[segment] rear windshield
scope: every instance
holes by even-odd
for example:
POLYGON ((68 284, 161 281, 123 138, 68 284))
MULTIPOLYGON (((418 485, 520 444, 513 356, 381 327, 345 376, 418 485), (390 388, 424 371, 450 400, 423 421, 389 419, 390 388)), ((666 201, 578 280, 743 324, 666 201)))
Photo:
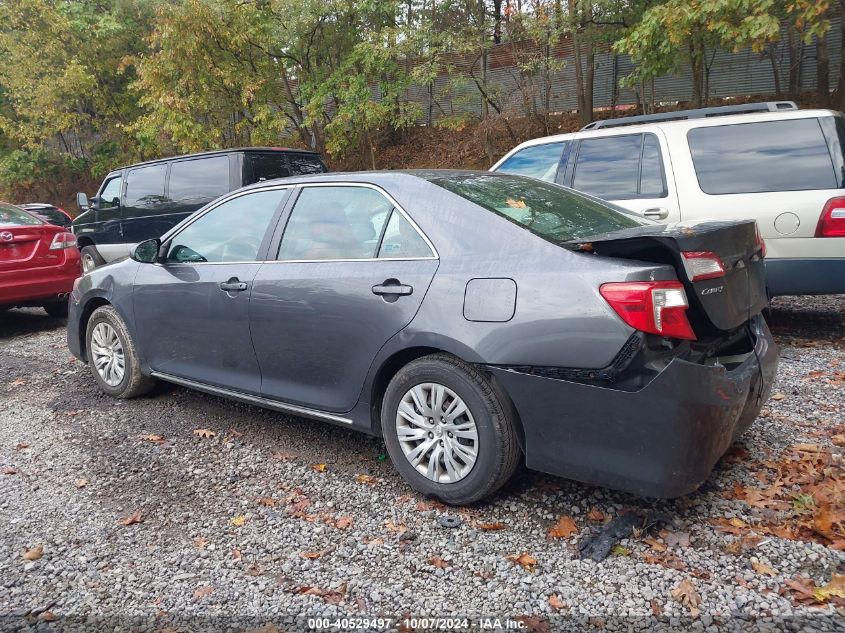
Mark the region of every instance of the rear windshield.
POLYGON ((687 135, 696 173, 701 190, 709 195, 831 189, 841 187, 841 171, 837 174, 820 120, 814 118, 786 120, 696 128, 689 131, 687 135))
POLYGON ((10 205, 0 203, 0 226, 28 226, 45 224, 44 222, 35 216, 17 207, 10 205))
POLYGON ((640 226, 651 222, 620 208, 562 187, 526 177, 496 174, 450 174, 426 177, 429 181, 478 205, 520 226, 547 240, 558 244, 588 236, 640 226))

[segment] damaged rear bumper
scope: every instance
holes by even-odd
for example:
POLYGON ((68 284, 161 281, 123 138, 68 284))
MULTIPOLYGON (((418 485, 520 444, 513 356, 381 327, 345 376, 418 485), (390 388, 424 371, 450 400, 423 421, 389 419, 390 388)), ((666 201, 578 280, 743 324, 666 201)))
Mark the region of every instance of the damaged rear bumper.
POLYGON ((770 392, 778 361, 778 349, 764 320, 758 316, 748 324, 754 339, 754 350, 739 364, 728 369, 722 366, 698 364, 675 358, 644 387, 635 392, 544 377, 504 368, 488 367, 514 401, 524 428, 526 463, 529 468, 580 481, 625 491, 648 497, 671 498, 694 491, 707 479, 715 464, 736 438, 751 425, 770 392))

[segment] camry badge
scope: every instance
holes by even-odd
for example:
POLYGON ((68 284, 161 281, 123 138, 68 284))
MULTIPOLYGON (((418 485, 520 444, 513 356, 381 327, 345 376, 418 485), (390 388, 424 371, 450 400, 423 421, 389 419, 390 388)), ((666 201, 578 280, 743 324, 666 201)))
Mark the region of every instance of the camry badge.
POLYGON ((5 241, 10 241, 14 238, 12 233, 8 231, 3 231, 5 232, 0 233, 0 240, 5 241))

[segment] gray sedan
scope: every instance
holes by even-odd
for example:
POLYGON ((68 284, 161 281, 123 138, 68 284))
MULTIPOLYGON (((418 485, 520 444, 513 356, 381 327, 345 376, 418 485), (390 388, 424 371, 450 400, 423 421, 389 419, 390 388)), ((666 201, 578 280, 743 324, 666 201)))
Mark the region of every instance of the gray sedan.
POLYGON ((217 199, 161 237, 136 245, 131 257, 91 271, 78 281, 70 300, 68 342, 72 353, 90 365, 92 376, 104 393, 121 398, 141 396, 160 380, 382 436, 394 465, 414 489, 453 504, 471 503, 492 493, 507 481, 522 460, 533 469, 648 496, 673 497, 697 489, 733 440, 751 424, 770 391, 778 354, 760 311, 766 306, 761 243, 753 222, 703 223, 692 227, 657 225, 611 205, 559 186, 518 176, 461 170, 326 174, 262 182, 217 199))

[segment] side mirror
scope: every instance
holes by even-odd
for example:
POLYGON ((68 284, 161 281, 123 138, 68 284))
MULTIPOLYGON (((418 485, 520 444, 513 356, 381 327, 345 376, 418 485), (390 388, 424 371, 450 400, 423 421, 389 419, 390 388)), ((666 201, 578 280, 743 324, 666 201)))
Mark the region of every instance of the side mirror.
POLYGON ((90 204, 87 195, 83 192, 78 192, 76 195, 76 202, 79 209, 82 213, 90 209, 90 204))
POLYGON ((134 247, 130 253, 130 257, 135 261, 142 263, 156 263, 159 259, 159 251, 162 244, 158 238, 154 238, 139 243, 134 247))

